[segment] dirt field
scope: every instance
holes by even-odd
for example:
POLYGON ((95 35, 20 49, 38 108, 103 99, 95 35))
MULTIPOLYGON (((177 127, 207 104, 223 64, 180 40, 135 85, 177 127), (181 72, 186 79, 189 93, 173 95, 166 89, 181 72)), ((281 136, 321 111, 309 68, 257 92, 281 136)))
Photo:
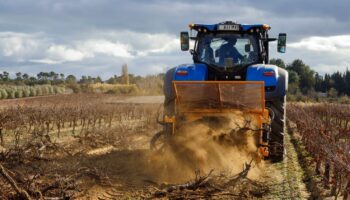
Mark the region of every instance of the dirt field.
MULTIPOLYGON (((1 159, 7 173, 11 176, 20 188, 26 189, 31 197, 50 199, 64 199, 65 197, 75 199, 241 199, 306 199, 309 195, 303 182, 303 172, 299 165, 296 153, 288 135, 286 139, 286 159, 281 163, 274 163, 252 160, 248 151, 237 148, 223 148, 203 140, 187 138, 179 144, 185 144, 186 148, 177 147, 177 149, 164 152, 155 152, 150 150, 150 139, 161 127, 156 124, 157 109, 161 106, 163 98, 158 96, 154 97, 141 97, 117 98, 110 96, 98 97, 83 97, 99 103, 95 105, 108 105, 107 109, 117 109, 113 114, 114 119, 108 124, 106 119, 106 129, 103 120, 98 129, 94 125, 76 126, 74 138, 71 133, 71 126, 67 127, 68 121, 58 137, 56 128, 53 127, 47 132, 56 148, 47 145, 39 157, 29 157, 28 149, 22 153, 23 157, 19 161, 8 155, 4 155, 1 159), (122 118, 115 119, 118 112, 122 118), (43 196, 37 195, 34 191, 39 191, 43 196)), ((0 178, 0 187, 10 194, 2 196, 9 198, 19 198, 18 194, 5 179, 0 178)), ((5 133, 5 144, 2 148, 3 154, 11 147, 11 135, 5 133)), ((39 146, 30 151, 40 151, 44 146, 39 146)), ((24 101, 22 105, 29 105, 33 103, 24 101)), ((206 128, 200 126, 199 131, 206 128)), ((51 102, 50 98, 44 101, 51 102)), ((95 109, 94 103, 91 107, 95 109)))

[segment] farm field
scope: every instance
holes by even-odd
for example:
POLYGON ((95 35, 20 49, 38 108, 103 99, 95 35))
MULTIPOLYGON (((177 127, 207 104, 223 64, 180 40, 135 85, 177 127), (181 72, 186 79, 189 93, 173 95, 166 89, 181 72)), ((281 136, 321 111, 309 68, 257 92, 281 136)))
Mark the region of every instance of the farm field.
POLYGON ((313 104, 307 105, 300 103, 293 103, 288 106, 287 113, 289 120, 289 132, 293 134, 295 144, 304 158, 302 162, 309 177, 312 177, 310 190, 311 188, 314 198, 325 198, 331 196, 336 199, 343 194, 343 199, 349 199, 350 189, 350 129, 349 125, 350 119, 350 109, 349 105, 327 103, 313 104))
MULTIPOLYGON (((296 104, 292 104, 288 111, 293 122, 289 127, 292 136, 286 134, 286 158, 281 164, 256 159, 245 149, 237 147, 224 148, 212 142, 207 142, 200 131, 191 132, 179 141, 176 147, 162 152, 150 150, 150 139, 162 127, 156 122, 162 112, 162 96, 149 97, 121 97, 103 94, 75 94, 8 101, 1 103, 0 120, 0 161, 2 165, 0 179, 1 199, 148 199, 276 199, 303 199, 312 197, 314 190, 310 189, 309 181, 305 180, 310 175, 302 164, 309 162, 318 165, 320 174, 325 174, 325 162, 331 169, 345 162, 341 159, 329 160, 329 155, 324 153, 317 156, 318 163, 309 155, 301 163, 302 143, 308 144, 306 130, 299 127, 306 127, 298 119, 304 108, 296 104)), ((344 178, 337 179, 335 190, 339 196, 343 195, 347 184, 347 170, 343 166, 337 175, 344 178)), ((346 135, 333 142, 341 142, 344 159, 349 159, 347 152, 349 138, 346 135)), ((322 195, 331 197, 333 182, 329 181, 329 189, 325 189, 322 195)), ((334 120, 339 124, 347 127, 347 120, 334 120)), ((305 149, 312 153, 321 151, 309 147, 305 149)), ((311 111, 317 108, 307 107, 311 111)), ((329 170, 330 175, 333 176, 333 171, 329 170)), ((204 126, 198 130, 205 130, 204 126)))

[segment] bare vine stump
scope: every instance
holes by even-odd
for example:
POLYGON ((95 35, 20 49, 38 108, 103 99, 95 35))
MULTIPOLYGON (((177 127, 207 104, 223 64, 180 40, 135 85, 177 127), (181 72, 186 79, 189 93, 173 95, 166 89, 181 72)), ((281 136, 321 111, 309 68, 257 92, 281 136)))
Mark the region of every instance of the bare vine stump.
POLYGON ((315 172, 318 176, 319 175, 322 173, 320 172, 321 162, 319 156, 316 160, 316 165, 315 172))
POLYGON ((325 167, 323 179, 324 183, 324 188, 329 189, 330 172, 330 165, 328 161, 326 162, 325 163, 325 167))
POLYGON ((4 129, 0 128, 0 145, 3 146, 4 146, 4 141, 3 134, 2 130, 4 129))

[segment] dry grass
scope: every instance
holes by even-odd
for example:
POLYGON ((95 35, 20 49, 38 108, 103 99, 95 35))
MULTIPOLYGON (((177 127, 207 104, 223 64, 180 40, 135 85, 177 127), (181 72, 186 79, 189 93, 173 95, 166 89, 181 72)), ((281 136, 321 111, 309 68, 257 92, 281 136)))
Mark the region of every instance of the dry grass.
POLYGON ((128 85, 122 84, 115 84, 101 83, 98 83, 94 84, 89 84, 88 86, 89 90, 90 90, 95 93, 104 93, 120 95, 125 94, 131 95, 134 94, 138 94, 139 92, 139 91, 136 85, 132 84, 128 85))

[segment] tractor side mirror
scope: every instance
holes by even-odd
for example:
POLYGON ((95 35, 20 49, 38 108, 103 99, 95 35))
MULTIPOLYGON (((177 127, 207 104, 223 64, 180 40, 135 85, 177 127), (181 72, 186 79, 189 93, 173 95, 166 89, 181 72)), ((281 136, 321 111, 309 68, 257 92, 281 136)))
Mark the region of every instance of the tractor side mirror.
POLYGON ((280 53, 285 53, 286 51, 286 41, 287 37, 286 33, 280 33, 278 37, 277 51, 280 53))
POLYGON ((250 49, 251 45, 250 44, 246 44, 245 47, 245 52, 247 53, 251 51, 251 47, 250 49))
POLYGON ((181 32, 180 34, 181 50, 184 51, 188 51, 189 49, 189 33, 187 32, 181 32))

